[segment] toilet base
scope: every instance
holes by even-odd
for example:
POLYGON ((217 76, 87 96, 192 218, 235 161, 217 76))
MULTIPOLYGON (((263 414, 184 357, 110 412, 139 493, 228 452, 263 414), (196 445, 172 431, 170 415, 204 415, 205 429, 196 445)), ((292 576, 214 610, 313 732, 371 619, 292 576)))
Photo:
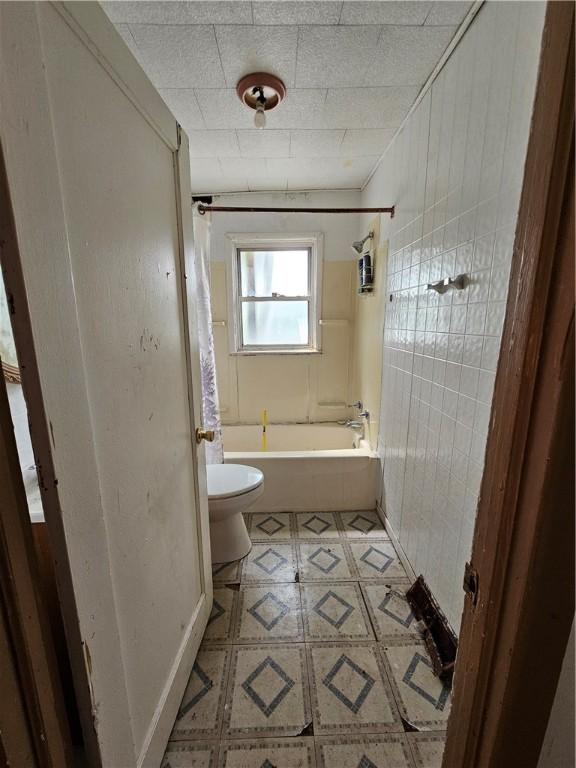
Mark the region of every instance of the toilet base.
POLYGON ((228 563, 242 558, 250 552, 252 544, 248 534, 242 513, 238 513, 227 517, 220 521, 210 520, 210 534, 212 563, 228 563))

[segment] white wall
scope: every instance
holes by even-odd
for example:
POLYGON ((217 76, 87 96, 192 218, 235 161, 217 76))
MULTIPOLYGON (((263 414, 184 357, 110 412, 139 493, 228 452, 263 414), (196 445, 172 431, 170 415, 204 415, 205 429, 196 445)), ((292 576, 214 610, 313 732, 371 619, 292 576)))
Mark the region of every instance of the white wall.
MULTIPOLYGON (((271 423, 331 421, 345 418, 349 413, 346 404, 358 398, 351 385, 352 348, 354 328, 357 263, 349 246, 357 238, 358 214, 345 215, 334 214, 214 213, 212 217, 211 260, 211 292, 218 385, 222 422, 227 423, 258 423, 262 409, 267 409, 271 423), (322 280, 321 354, 300 354, 242 355, 230 354, 228 339, 228 318, 226 260, 230 258, 231 244, 226 234, 234 232, 283 234, 322 232, 324 237, 322 280)), ((360 192, 302 192, 214 196, 214 205, 243 205, 277 207, 358 207, 360 200, 360 192)))
POLYGON ((545 4, 538 2, 486 2, 449 60, 386 152, 380 166, 362 194, 364 206, 396 204, 396 217, 382 217, 381 239, 389 238, 388 289, 393 301, 387 301, 379 451, 383 461, 383 503, 388 518, 415 571, 423 574, 454 628, 458 630, 463 602, 462 579, 464 564, 470 553, 506 300, 514 234, 537 70, 545 4), (465 272, 471 275, 471 285, 463 291, 440 295, 426 290, 427 282, 465 272))
MULTIPOLYGON (((346 215, 336 214, 317 214, 220 213, 212 215, 211 261, 225 261, 229 252, 229 243, 225 234, 232 232, 250 233, 267 232, 289 233, 324 232, 324 258, 328 261, 350 261, 353 257, 350 244, 357 239, 359 215, 355 214, 346 215)), ((330 191, 247 193, 214 196, 212 204, 226 206, 309 207, 325 208, 336 207, 359 207, 361 200, 361 192, 354 191, 330 191)), ((192 175, 194 170, 192 160, 192 175)))

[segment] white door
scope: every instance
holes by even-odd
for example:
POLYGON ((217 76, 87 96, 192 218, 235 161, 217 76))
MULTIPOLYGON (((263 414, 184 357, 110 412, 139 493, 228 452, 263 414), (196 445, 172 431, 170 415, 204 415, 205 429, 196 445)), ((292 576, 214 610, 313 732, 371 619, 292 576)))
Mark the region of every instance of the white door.
POLYGON ((31 426, 48 431, 56 480, 43 491, 47 521, 57 558, 69 639, 81 639, 73 653, 82 653, 83 674, 76 673, 77 686, 89 685, 89 713, 83 708, 84 725, 96 733, 93 752, 104 767, 158 766, 212 605, 208 526, 203 448, 195 446, 194 431, 199 419, 200 386, 198 354, 195 340, 189 166, 187 139, 96 3, 0 3, 0 128, 45 413, 45 424, 31 426))

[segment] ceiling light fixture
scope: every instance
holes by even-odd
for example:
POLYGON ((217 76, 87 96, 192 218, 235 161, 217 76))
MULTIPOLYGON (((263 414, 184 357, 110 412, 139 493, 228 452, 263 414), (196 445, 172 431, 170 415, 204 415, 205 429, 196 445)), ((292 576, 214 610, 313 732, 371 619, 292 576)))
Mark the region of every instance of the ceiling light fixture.
POLYGON ((247 75, 238 82, 236 92, 242 103, 255 111, 254 124, 256 128, 263 129, 266 125, 266 112, 276 108, 283 100, 286 94, 286 89, 283 82, 277 76, 260 72, 247 75))

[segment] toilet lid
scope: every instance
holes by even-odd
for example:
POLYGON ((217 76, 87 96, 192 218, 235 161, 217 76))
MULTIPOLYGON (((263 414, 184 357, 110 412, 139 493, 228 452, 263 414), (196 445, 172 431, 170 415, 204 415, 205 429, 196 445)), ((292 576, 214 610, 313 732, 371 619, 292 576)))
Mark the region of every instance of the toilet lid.
POLYGON ((256 488, 263 482, 263 474, 259 469, 248 466, 235 464, 209 464, 207 467, 207 480, 208 494, 209 498, 225 498, 240 495, 256 488))

